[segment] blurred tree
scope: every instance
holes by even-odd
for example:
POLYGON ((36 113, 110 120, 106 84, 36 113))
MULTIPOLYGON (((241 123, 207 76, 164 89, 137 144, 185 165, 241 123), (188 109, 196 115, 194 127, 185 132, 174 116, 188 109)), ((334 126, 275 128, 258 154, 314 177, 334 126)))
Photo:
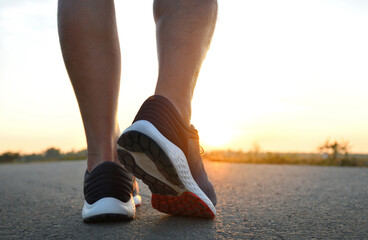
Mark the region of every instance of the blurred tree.
POLYGON ((52 147, 52 148, 47 149, 45 152, 45 158, 51 160, 61 159, 60 158, 60 149, 57 149, 52 147))
POLYGON ((16 160, 21 157, 19 153, 11 152, 6 152, 1 155, 0 156, 0 162, 11 162, 16 160))
POLYGON ((338 159, 339 155, 343 155, 345 160, 346 159, 347 159, 351 147, 349 141, 347 141, 341 140, 340 142, 336 141, 338 140, 330 141, 330 139, 326 139, 325 143, 318 147, 319 151, 322 153, 327 153, 329 157, 332 161, 341 165, 341 162, 338 162, 338 159))

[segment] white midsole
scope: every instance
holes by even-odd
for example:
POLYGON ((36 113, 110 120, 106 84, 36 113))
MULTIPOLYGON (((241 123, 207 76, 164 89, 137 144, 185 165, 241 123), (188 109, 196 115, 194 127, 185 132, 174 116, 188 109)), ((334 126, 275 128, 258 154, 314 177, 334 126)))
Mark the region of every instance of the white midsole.
POLYGON ((125 215, 132 218, 134 216, 135 212, 135 204, 132 196, 128 202, 125 203, 115 198, 110 197, 106 197, 99 200, 92 204, 88 204, 85 200, 82 212, 82 219, 84 219, 95 216, 105 214, 118 214, 125 215))
POLYGON ((169 158, 177 171, 180 179, 183 184, 184 184, 185 188, 181 188, 167 181, 165 177, 160 173, 156 166, 144 153, 136 152, 132 152, 118 145, 118 149, 123 149, 133 155, 134 158, 137 165, 144 171, 171 187, 175 190, 180 194, 186 191, 192 192, 199 197, 202 201, 206 203, 213 213, 216 214, 215 208, 211 201, 203 191, 199 187, 195 181, 192 176, 185 156, 183 151, 161 134, 156 128, 156 127, 149 122, 145 120, 140 120, 135 122, 128 128, 123 132, 123 134, 130 131, 137 131, 142 133, 148 136, 156 142, 161 148, 169 158))

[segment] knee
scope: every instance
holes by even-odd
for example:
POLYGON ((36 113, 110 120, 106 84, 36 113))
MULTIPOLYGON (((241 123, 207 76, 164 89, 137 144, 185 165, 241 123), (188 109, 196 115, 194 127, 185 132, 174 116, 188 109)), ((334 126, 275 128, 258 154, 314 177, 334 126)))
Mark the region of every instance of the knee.
POLYGON ((181 14, 188 14, 188 12, 200 12, 201 15, 211 18, 215 21, 217 16, 218 5, 217 0, 154 0, 153 10, 154 12, 154 17, 156 21, 162 17, 170 15, 181 14))

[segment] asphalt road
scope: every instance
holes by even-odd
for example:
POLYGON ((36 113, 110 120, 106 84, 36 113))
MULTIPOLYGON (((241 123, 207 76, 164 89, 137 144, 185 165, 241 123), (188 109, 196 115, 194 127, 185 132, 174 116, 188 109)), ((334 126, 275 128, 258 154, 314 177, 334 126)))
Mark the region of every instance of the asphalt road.
POLYGON ((155 211, 150 205, 150 191, 140 182, 143 204, 137 211, 135 219, 130 222, 95 224, 84 224, 81 219, 81 210, 83 203, 82 185, 85 168, 85 161, 70 162, 0 165, 0 239, 368 239, 368 168, 311 167, 307 166, 258 165, 205 162, 206 168, 218 194, 217 217, 213 220, 169 216, 155 211))

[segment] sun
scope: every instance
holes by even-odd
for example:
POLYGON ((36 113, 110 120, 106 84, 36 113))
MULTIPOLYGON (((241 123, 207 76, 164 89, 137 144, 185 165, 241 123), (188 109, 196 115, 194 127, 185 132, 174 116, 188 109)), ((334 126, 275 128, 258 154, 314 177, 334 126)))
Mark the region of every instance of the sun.
POLYGON ((230 142, 232 138, 232 134, 229 132, 225 130, 220 130, 222 129, 217 130, 217 131, 213 129, 201 129, 200 141, 205 145, 212 147, 221 147, 230 142))
POLYGON ((201 144, 205 147, 215 148, 219 148, 222 147, 232 141, 233 136, 233 132, 231 128, 226 126, 222 126, 218 124, 219 123, 215 121, 209 122, 208 120, 205 124, 199 123, 196 126, 198 130, 199 135, 201 144))
MULTIPOLYGON (((202 147, 207 148, 224 148, 228 145, 234 140, 236 131, 234 130, 237 125, 235 120, 228 116, 232 116, 232 112, 236 111, 237 106, 231 105, 226 105, 222 103, 220 99, 214 99, 210 92, 206 91, 202 91, 201 98, 195 99, 193 106, 192 122, 195 126, 198 131, 199 136, 202 147)), ((216 91, 214 92, 220 92, 220 90, 216 91)))

